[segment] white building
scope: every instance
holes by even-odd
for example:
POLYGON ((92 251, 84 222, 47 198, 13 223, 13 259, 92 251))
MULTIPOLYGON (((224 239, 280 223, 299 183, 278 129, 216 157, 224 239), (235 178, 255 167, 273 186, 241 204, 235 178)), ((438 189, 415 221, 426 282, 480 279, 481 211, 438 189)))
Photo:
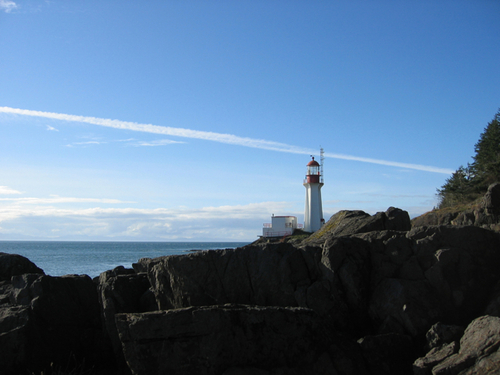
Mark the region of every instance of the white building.
POLYGON ((314 232, 321 228, 324 222, 322 207, 321 188, 324 185, 320 165, 312 156, 312 160, 307 165, 306 177, 303 184, 306 189, 304 220, 304 232, 314 232))
POLYGON ((276 216, 275 217, 273 213, 272 219, 272 223, 265 223, 263 230, 263 237, 282 237, 287 236, 293 234, 294 230, 298 228, 297 217, 293 216, 276 216))
MULTIPOLYGON (((306 189, 306 194, 304 220, 304 225, 298 224, 296 216, 276 216, 273 214, 271 223, 264 223, 263 233, 262 237, 282 237, 292 235, 297 228, 303 229, 306 232, 314 232, 321 228, 325 221, 323 217, 321 193, 321 187, 324 185, 321 167, 319 163, 312 156, 312 160, 307 165, 306 177, 303 184, 306 189)), ((321 148, 321 158, 323 163, 323 151, 321 148)))

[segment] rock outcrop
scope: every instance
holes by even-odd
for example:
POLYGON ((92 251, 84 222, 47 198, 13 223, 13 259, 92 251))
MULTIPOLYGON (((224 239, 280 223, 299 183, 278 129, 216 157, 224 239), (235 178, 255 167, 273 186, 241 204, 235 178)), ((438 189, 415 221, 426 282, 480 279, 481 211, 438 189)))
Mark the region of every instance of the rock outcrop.
POLYGON ((119 267, 91 280, 86 276, 50 277, 19 258, 5 258, 7 266, 0 265, 0 364, 5 374, 17 374, 20 370, 41 371, 50 363, 62 364, 69 359, 101 370, 110 361, 115 373, 148 374, 292 374, 459 374, 478 374, 488 368, 496 371, 500 308, 500 234, 485 228, 455 225, 411 227, 408 213, 391 207, 385 212, 371 216, 361 211, 343 212, 333 216, 320 232, 301 242, 256 243, 237 249, 202 251, 184 255, 138 260, 133 270, 119 267), (25 264, 26 273, 8 264, 25 264))
POLYGON ((14 254, 9 254, 0 252, 0 281, 10 281, 11 277, 14 276, 21 275, 29 273, 38 274, 44 274, 44 271, 39 268, 33 263, 28 259, 22 256, 14 254))
POLYGON ((104 331, 111 343, 115 357, 117 367, 123 369, 125 366, 125 361, 122 350, 122 345, 119 339, 115 321, 115 315, 119 313, 153 311, 158 309, 153 296, 150 290, 150 284, 145 273, 136 274, 133 269, 126 269, 121 266, 109 271, 104 272, 99 276, 98 285, 99 300, 101 309, 101 315, 104 331))
POLYGON ((476 226, 500 232, 500 181, 490 185, 485 195, 475 203, 470 204, 463 207, 451 207, 432 211, 413 219, 411 224, 415 227, 422 226, 441 225, 476 226))
POLYGON ((376 231, 390 230, 401 231, 407 231, 411 229, 411 222, 407 212, 397 208, 391 207, 385 212, 379 212, 372 216, 365 212, 360 210, 352 211, 340 211, 331 217, 327 223, 319 230, 303 241, 301 245, 320 245, 332 238, 361 233, 376 231))
POLYGON ((104 364, 109 362, 109 355, 101 327, 96 286, 87 275, 70 275, 62 277, 53 277, 41 274, 14 275, 11 279, 10 302, 0 305, 0 339, 2 350, 0 354, 0 362, 6 374, 24 373, 28 370, 33 372, 47 369, 53 364, 72 366, 86 362, 93 364, 104 364))
POLYGON ((445 343, 432 349, 425 357, 417 359, 414 364, 414 374, 417 375, 461 374, 465 375, 482 374, 500 374, 500 317, 482 316, 473 321, 467 328, 461 338, 451 337, 445 343))
POLYGON ((219 306, 183 308, 142 314, 118 314, 116 320, 126 359, 134 374, 198 374, 203 375, 234 374, 304 374, 308 373, 321 374, 368 374, 363 361, 361 351, 353 342, 340 336, 311 310, 302 308, 245 306, 241 305, 225 305, 219 306))
POLYGON ((487 192, 483 198, 482 203, 482 207, 484 210, 486 215, 500 215, 500 181, 490 185, 487 192))

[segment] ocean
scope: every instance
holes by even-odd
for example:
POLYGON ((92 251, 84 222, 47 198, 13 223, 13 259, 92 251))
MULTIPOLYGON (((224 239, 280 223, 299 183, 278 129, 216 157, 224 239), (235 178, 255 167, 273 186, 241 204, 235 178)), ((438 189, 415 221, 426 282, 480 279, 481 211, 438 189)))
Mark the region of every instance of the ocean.
POLYGON ((179 255, 198 250, 207 250, 233 248, 244 246, 249 242, 83 242, 61 241, 0 241, 0 252, 22 255, 34 263, 48 275, 59 276, 70 274, 84 274, 94 277, 105 271, 110 270, 120 265, 129 268, 141 258, 152 258, 169 255, 179 255))

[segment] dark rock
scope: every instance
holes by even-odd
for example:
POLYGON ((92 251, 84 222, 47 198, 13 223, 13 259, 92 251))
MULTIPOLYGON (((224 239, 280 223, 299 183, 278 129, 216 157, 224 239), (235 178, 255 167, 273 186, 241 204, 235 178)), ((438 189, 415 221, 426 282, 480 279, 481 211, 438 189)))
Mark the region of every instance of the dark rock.
POLYGON ((31 288, 32 284, 36 281, 39 280, 42 275, 38 274, 24 274, 13 277, 11 281, 11 291, 10 300, 12 304, 22 305, 26 305, 30 306, 32 301, 37 295, 38 291, 32 291, 31 288))
POLYGON ((467 226, 474 225, 476 221, 476 212, 478 211, 470 210, 466 210, 464 211, 459 213, 455 219, 451 220, 450 224, 454 225, 463 226, 467 226))
POLYGON ((5 280, 10 280, 12 276, 21 275, 27 273, 33 273, 44 274, 44 271, 38 267, 28 259, 20 255, 15 254, 11 254, 0 252, 0 281, 5 280))
POLYGON ((166 257, 149 264, 149 277, 159 308, 165 309, 233 303, 266 306, 298 306, 311 308, 322 316, 328 316, 337 326, 347 330, 355 329, 357 334, 364 335, 372 329, 380 333, 398 332, 413 335, 424 335, 433 323, 440 320, 464 325, 484 310, 495 282, 499 279, 500 251, 500 236, 490 231, 475 227, 416 227, 410 231, 373 231, 347 236, 326 236, 322 249, 307 244, 298 249, 291 244, 272 244, 246 247, 234 250, 205 251, 181 256, 166 257))
POLYGON ((390 207, 385 213, 385 218, 386 216, 384 228, 385 230, 404 231, 409 231, 411 228, 411 223, 410 218, 408 212, 394 207, 390 207))
POLYGON ((432 374, 471 374, 496 374, 500 373, 500 354, 499 350, 500 344, 500 317, 483 316, 476 319, 469 325, 460 341, 460 348, 458 352, 447 357, 432 368, 432 374))
POLYGON ((314 312, 308 309, 228 305, 224 306, 200 307, 138 314, 117 314, 116 321, 126 360, 134 375, 177 374, 236 374, 240 373, 261 374, 302 374, 306 373, 321 374, 367 374, 362 357, 355 344, 336 335, 314 312))
POLYGON ((357 330, 360 335, 369 328, 370 324, 368 314, 368 308, 370 297, 370 276, 372 267, 371 263, 370 248, 366 242, 359 238, 346 236, 347 237, 333 238, 328 240, 323 247, 321 262, 321 266, 324 278, 329 281, 329 287, 335 295, 335 300, 346 301, 336 303, 337 307, 347 306, 341 311, 345 314, 351 323, 351 326, 357 330))
POLYGON ((166 257, 151 267, 148 275, 160 309, 180 308, 184 307, 217 305, 231 303, 266 306, 297 306, 308 307, 315 304, 324 307, 331 303, 333 308, 336 302, 331 298, 332 292, 322 279, 319 264, 321 249, 317 248, 305 250, 295 248, 288 244, 274 244, 267 246, 248 246, 238 249, 205 251, 179 256, 166 257))
POLYGON ((25 306, 4 306, 0 306, 0 363, 2 374, 20 374, 25 372, 29 363, 33 356, 33 352, 37 347, 36 338, 31 336, 31 320, 30 309, 25 306))
POLYGON ((482 206, 485 210, 486 214, 500 215, 500 182, 497 182, 490 185, 487 192, 483 198, 482 206))
POLYGON ((102 365, 110 360, 103 337, 99 314, 99 307, 96 287, 90 278, 85 275, 69 275, 61 277, 54 277, 36 274, 27 274, 12 277, 12 302, 18 304, 17 309, 25 308, 29 309, 29 331, 21 337, 19 345, 26 348, 25 352, 30 353, 25 365, 33 370, 39 371, 52 364, 57 365, 65 365, 72 361, 76 363, 85 363, 89 365, 102 365))
POLYGON ((448 207, 431 211, 411 220, 412 227, 443 225, 456 225, 460 226, 467 225, 472 225, 495 231, 500 233, 500 181, 488 186, 488 190, 479 203, 478 201, 456 207, 448 207))
MULTIPOLYGON (((174 368, 176 373, 281 375, 305 373, 344 374, 408 373, 413 365, 414 374, 449 373, 477 374, 489 367, 494 373, 499 357, 495 336, 500 334, 495 320, 469 325, 472 320, 484 314, 500 315, 500 234, 476 226, 479 217, 474 210, 475 226, 434 226, 409 228, 407 213, 391 207, 385 212, 371 216, 361 211, 338 213, 324 226, 317 237, 301 242, 256 242, 243 248, 195 252, 184 255, 139 260, 130 270, 120 266, 92 281, 86 276, 47 277, 17 256, 7 256, 0 285, 0 336, 2 373, 13 374, 47 371, 49 364, 85 362, 98 368, 110 360, 116 368, 126 359, 135 374, 174 368), (459 343, 463 326, 468 328, 459 343), (364 337, 358 344, 351 337, 364 337), (30 270, 35 273, 15 274, 30 270)), ((473 216, 454 217, 455 223, 471 221, 473 216)), ((484 213, 482 220, 494 218, 484 213)))
POLYGON ((161 256, 163 257, 151 258, 140 258, 137 263, 133 263, 132 266, 136 273, 147 273, 149 269, 157 263, 161 262, 162 260, 166 258, 166 256, 161 256))
POLYGON ((397 332, 406 333, 413 336, 417 336, 425 332, 431 323, 440 317, 439 306, 430 286, 424 280, 415 280, 393 279, 388 278, 383 280, 375 289, 372 295, 369 308, 370 317, 378 324, 378 331, 382 333, 397 332))
POLYGON ((12 290, 12 286, 10 282, 8 281, 0 281, 0 305, 11 302, 10 301, 12 290))
POLYGON ((495 286, 489 300, 489 302, 485 309, 483 314, 481 315, 488 315, 493 316, 500 317, 500 280, 495 286))
POLYGON ((331 217, 327 223, 320 229, 304 241, 302 245, 311 244, 321 244, 335 237, 375 231, 389 230, 404 231, 410 230, 411 226, 411 222, 407 212, 393 207, 391 207, 385 212, 379 212, 372 216, 360 210, 354 211, 340 211, 331 217))
POLYGON ((363 356, 367 362, 370 374, 375 375, 375 374, 388 375, 392 374, 397 375, 410 373, 412 369, 411 364, 414 357, 413 351, 414 351, 412 339, 408 336, 395 333, 371 336, 367 336, 357 341, 362 348, 363 356))
POLYGON ((443 324, 439 322, 433 325, 430 330, 426 334, 426 339, 427 343, 426 350, 429 351, 435 348, 443 346, 445 344, 449 344, 456 341, 458 342, 464 333, 464 328, 460 326, 443 324))
POLYGON ((380 333, 399 332, 413 335, 423 335, 433 323, 440 319, 465 325, 474 317, 481 313, 487 303, 493 284, 498 278, 500 238, 496 233, 475 227, 430 227, 416 229, 409 232, 377 231, 348 236, 331 238, 323 245, 322 268, 325 278, 331 282, 331 287, 340 290, 349 309, 350 317, 357 320, 357 326, 363 325, 368 328, 367 314, 380 333))
POLYGON ((459 326, 448 325, 436 322, 426 334, 426 339, 427 343, 425 348, 427 353, 424 357, 418 358, 413 365, 413 369, 414 375, 432 375, 432 370, 434 367, 459 351, 460 346, 459 341, 464 333, 464 328, 459 326))
POLYGON ((452 341, 452 342, 435 347, 428 352, 425 357, 418 358, 413 365, 413 371, 414 375, 432 375, 432 370, 436 365, 458 352, 459 348, 459 344, 458 341, 452 341))
POLYGON ((126 268, 123 266, 117 266, 110 272, 116 276, 123 275, 132 275, 136 273, 136 272, 134 269, 126 268))
POLYGON ((497 266, 500 262, 500 236, 495 232, 472 226, 465 227, 447 226, 440 227, 416 228, 408 233, 409 238, 415 238, 415 248, 417 257, 427 280, 434 289, 434 293, 438 299, 443 319, 439 320, 459 325, 465 325, 483 312, 490 297, 492 290, 500 276, 500 271, 497 266))
MULTIPOLYGON (((117 313, 142 312, 156 310, 156 304, 153 306, 148 306, 144 303, 147 297, 143 297, 149 290, 150 284, 146 274, 136 274, 122 267, 102 273, 99 277, 98 290, 103 324, 113 347, 117 363, 125 365, 121 345, 119 340, 115 322, 115 316, 117 313)), ((154 303, 154 296, 151 297, 154 303)))

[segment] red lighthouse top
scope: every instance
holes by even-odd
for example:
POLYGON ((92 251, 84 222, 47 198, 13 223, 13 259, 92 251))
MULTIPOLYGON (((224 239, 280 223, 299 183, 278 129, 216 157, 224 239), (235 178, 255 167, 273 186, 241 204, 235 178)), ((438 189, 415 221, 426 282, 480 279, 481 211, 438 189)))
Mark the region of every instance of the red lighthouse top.
POLYGON ((320 165, 316 160, 315 162, 314 157, 312 157, 312 159, 307 165, 308 167, 312 166, 316 166, 319 167, 320 165))
POLYGON ((320 165, 316 160, 315 162, 314 157, 312 157, 312 160, 307 164, 306 183, 320 183, 320 165))

